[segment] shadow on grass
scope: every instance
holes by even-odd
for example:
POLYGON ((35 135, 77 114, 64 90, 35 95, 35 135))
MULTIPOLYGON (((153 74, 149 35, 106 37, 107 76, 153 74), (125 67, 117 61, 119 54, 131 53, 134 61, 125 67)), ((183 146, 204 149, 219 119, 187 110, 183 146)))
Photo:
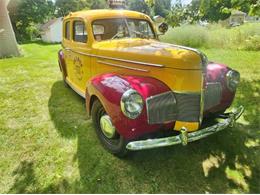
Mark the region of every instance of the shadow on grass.
POLYGON ((59 182, 47 187, 43 189, 38 184, 34 174, 33 162, 21 162, 20 167, 13 173, 16 177, 13 187, 9 191, 13 193, 66 193, 70 192, 75 193, 203 193, 207 192, 218 193, 235 192, 260 193, 260 162, 259 141, 260 137, 259 112, 260 105, 259 98, 259 88, 260 80, 250 82, 243 81, 240 87, 240 91, 234 104, 237 105, 241 104, 245 106, 246 110, 240 123, 235 127, 202 140, 192 143, 186 147, 178 146, 157 149, 138 152, 133 153, 125 159, 119 159, 111 155, 102 148, 97 139, 91 121, 86 118, 85 106, 84 101, 70 89, 64 87, 61 81, 54 83, 51 96, 49 100, 49 111, 54 124, 61 137, 69 139, 77 139, 78 145, 75 159, 77 159, 80 176, 80 180, 74 181, 63 178, 59 182), (76 131, 71 131, 74 127, 76 131))

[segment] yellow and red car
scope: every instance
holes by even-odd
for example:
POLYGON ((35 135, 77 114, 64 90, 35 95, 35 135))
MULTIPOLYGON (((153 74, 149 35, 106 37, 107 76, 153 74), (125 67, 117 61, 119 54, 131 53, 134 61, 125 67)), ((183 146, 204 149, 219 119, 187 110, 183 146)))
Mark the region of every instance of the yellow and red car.
MULTIPOLYGON (((190 142, 200 139, 224 129, 240 117, 244 110, 242 106, 229 113, 225 113, 226 109, 230 107, 234 98, 241 74, 225 65, 209 62, 204 54, 198 50, 182 46, 159 42, 156 28, 152 20, 146 15, 138 12, 123 10, 91 10, 72 13, 65 17, 63 23, 63 36, 62 45, 63 49, 59 51, 59 64, 65 83, 86 100, 86 106, 87 112, 92 118, 98 137, 105 148, 112 153, 120 156, 131 150, 139 150, 181 144, 185 145, 190 142), (205 126, 205 119, 210 117, 223 119, 210 126, 205 126)), ((163 23, 159 28, 163 33, 168 27, 163 23)))

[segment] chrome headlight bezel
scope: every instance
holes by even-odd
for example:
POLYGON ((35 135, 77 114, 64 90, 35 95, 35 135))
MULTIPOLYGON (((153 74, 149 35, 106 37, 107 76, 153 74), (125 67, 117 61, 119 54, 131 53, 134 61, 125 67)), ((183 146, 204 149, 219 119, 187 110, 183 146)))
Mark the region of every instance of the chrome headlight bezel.
POLYGON ((237 71, 233 70, 229 70, 226 75, 227 86, 229 90, 233 92, 236 91, 237 88, 240 82, 240 73, 237 71))
POLYGON ((125 116, 131 119, 136 119, 142 113, 144 105, 144 102, 142 97, 136 90, 130 89, 129 89, 122 95, 120 103, 121 109, 121 110, 125 116), (131 111, 129 107, 130 106, 132 106, 133 110, 134 109, 136 110, 131 111))

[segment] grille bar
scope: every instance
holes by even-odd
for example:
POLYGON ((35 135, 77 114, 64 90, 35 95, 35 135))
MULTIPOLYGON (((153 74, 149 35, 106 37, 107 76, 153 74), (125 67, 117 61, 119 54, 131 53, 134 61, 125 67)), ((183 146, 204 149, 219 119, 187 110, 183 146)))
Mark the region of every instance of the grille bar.
POLYGON ((221 100, 222 94, 222 88, 221 83, 217 82, 218 83, 207 83, 206 89, 205 92, 205 98, 204 109, 205 111, 208 110, 213 107, 219 105, 221 100))
POLYGON ((160 124, 166 122, 175 121, 180 120, 178 121, 193 122, 197 122, 199 121, 200 113, 200 99, 201 95, 199 94, 186 94, 180 93, 168 92, 166 93, 160 94, 156 96, 154 96, 147 98, 146 102, 148 117, 148 123, 151 124, 160 124))

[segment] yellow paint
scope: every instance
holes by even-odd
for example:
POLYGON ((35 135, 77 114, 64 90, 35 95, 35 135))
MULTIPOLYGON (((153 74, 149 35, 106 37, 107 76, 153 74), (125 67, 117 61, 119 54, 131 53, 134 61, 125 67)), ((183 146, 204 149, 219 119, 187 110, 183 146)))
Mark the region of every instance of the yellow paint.
POLYGON ((193 122, 188 122, 176 121, 174 129, 176 130, 180 130, 182 127, 186 127, 189 132, 195 131, 198 130, 199 126, 199 123, 193 122))
MULTIPOLYGON (((94 38, 92 31, 92 22, 98 19, 117 18, 121 18, 123 17, 141 19, 149 21, 156 32, 151 19, 147 16, 141 13, 137 12, 122 10, 92 10, 73 13, 64 18, 64 28, 65 26, 65 22, 70 21, 71 33, 70 31, 71 40, 63 39, 62 43, 64 47, 72 50, 70 51, 64 49, 66 64, 67 62, 69 80, 78 91, 85 93, 87 81, 93 76, 104 73, 117 73, 123 75, 138 75, 142 76, 153 77, 163 82, 170 87, 173 91, 199 93, 201 92, 202 75, 201 66, 201 58, 196 52, 185 49, 182 49, 169 44, 159 42, 157 39, 147 39, 133 38, 112 40, 97 42, 94 38), (86 30, 88 34, 88 38, 87 43, 79 43, 72 40, 72 26, 74 20, 80 20, 84 22, 86 26, 86 30), (132 70, 120 67, 110 66, 106 64, 97 62, 102 61, 111 64, 145 70, 143 71, 132 70), (147 63, 155 65, 162 65, 163 67, 148 66, 147 64, 140 64, 137 62, 147 63), (102 57, 118 58, 120 59, 129 60, 127 62, 113 59, 107 59, 102 57), (138 63, 128 62, 130 61, 134 61, 138 63), (102 56, 98 58, 95 56, 102 56)), ((177 121, 175 127, 176 131, 180 129, 184 126, 188 128, 189 131, 193 131, 199 129, 199 123, 188 123, 177 121)))

